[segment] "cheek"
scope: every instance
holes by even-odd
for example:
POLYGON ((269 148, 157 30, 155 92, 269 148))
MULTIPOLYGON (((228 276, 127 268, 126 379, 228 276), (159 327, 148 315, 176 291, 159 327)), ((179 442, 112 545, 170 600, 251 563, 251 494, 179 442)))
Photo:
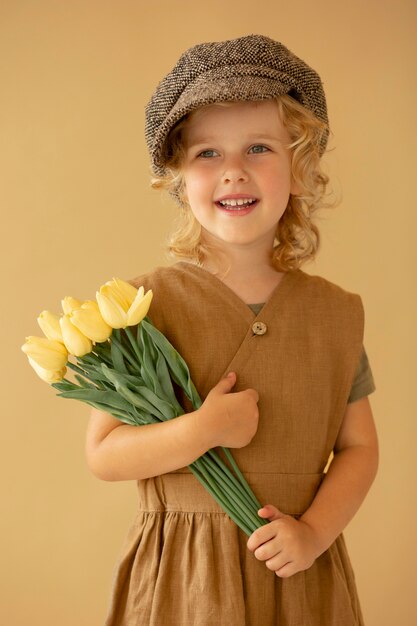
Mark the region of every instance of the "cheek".
POLYGON ((203 173, 194 172, 185 176, 184 177, 184 189, 189 201, 197 201, 204 198, 210 193, 212 188, 210 183, 210 179, 207 173, 203 173))
POLYGON ((259 176, 260 180, 271 189, 275 187, 278 189, 282 189, 289 188, 292 180, 291 165, 290 160, 283 157, 275 160, 268 164, 266 168, 265 165, 256 172, 256 176, 259 176))

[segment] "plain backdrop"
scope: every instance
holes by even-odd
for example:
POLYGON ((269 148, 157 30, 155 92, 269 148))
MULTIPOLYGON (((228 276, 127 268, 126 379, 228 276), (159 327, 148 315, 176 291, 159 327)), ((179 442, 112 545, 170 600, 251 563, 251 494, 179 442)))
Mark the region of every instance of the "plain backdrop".
POLYGON ((88 406, 54 397, 56 392, 37 378, 19 349, 26 335, 40 334, 35 318, 44 308, 58 312, 63 295, 92 299, 98 286, 113 276, 131 278, 169 260, 164 255, 164 240, 176 211, 172 201, 149 188, 149 165, 144 136, 144 108, 157 84, 185 49, 199 42, 229 39, 256 32, 280 40, 318 71, 325 85, 333 134, 325 164, 341 204, 334 210, 321 212, 322 248, 315 262, 303 267, 361 295, 366 311, 365 343, 378 390, 370 397, 380 437, 381 459, 379 474, 363 506, 345 531, 367 626, 414 626, 417 622, 415 595, 416 527, 416 253, 415 249, 416 215, 416 4, 411 0, 349 0, 238 1, 234 0, 140 2, 131 0, 4 0, 0 1, 0 98, 1 314, 2 419, 1 424, 1 623, 10 626, 101 626, 109 599, 113 568, 136 508, 136 483, 104 483, 93 477, 85 466, 84 443, 88 406))

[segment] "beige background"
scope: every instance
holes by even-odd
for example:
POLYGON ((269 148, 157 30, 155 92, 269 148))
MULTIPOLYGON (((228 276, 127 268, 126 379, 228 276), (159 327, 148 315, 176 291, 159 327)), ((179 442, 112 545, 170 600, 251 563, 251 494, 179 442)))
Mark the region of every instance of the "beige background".
POLYGON ((99 626, 103 621, 109 596, 113 566, 136 507, 135 484, 101 483, 87 471, 83 449, 88 407, 56 398, 53 390, 38 380, 18 349, 27 334, 39 334, 35 318, 42 309, 58 310, 63 295, 91 298, 99 285, 114 275, 129 278, 164 262, 163 244, 175 207, 149 189, 147 156, 143 133, 145 105, 158 81, 168 72, 183 50, 196 43, 258 33, 280 39, 321 73, 327 93, 335 149, 325 160, 342 204, 335 210, 322 213, 323 247, 316 263, 304 267, 362 295, 366 310, 366 345, 378 389, 371 397, 381 444, 381 469, 368 498, 346 532, 367 626, 411 626, 417 623, 415 596, 416 526, 416 310, 415 287, 416 75, 416 5, 412 0, 280 1, 145 2, 124 0, 4 0, 0 3, 1 127, 0 178, 2 229, 2 315, 1 540, 1 623, 10 626, 99 626))

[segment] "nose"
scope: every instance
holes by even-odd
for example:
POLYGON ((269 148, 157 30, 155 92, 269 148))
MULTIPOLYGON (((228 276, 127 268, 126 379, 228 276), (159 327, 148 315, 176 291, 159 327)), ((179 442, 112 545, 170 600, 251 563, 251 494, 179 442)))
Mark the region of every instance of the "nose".
POLYGON ((248 180, 248 174, 244 165, 242 158, 238 156, 230 156, 225 160, 224 165, 223 173, 222 177, 224 182, 239 182, 248 180))

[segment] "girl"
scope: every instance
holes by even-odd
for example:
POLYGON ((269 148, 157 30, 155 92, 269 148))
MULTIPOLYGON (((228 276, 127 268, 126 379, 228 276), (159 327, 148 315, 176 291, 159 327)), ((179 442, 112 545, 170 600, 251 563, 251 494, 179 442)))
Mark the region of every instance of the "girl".
POLYGON ((204 403, 196 412, 181 398, 186 414, 172 421, 138 427, 126 425, 106 414, 93 410, 87 436, 87 458, 93 473, 105 480, 138 480, 139 509, 117 569, 107 626, 355 626, 363 624, 354 576, 341 532, 360 506, 375 476, 377 465, 377 441, 368 395, 375 389, 363 345, 363 310, 360 297, 318 276, 310 276, 299 268, 318 251, 319 233, 311 218, 322 201, 328 179, 319 169, 328 134, 325 98, 318 75, 284 46, 264 36, 252 35, 234 40, 202 44, 187 50, 156 90, 146 109, 146 132, 154 173, 153 187, 168 189, 180 205, 180 221, 169 247, 180 261, 134 280, 155 292, 149 316, 185 358, 204 403), (247 539, 186 467, 211 447, 228 446, 259 500, 266 505, 257 513, 269 521, 247 539), (325 467, 332 452, 334 456, 327 472, 325 467))

